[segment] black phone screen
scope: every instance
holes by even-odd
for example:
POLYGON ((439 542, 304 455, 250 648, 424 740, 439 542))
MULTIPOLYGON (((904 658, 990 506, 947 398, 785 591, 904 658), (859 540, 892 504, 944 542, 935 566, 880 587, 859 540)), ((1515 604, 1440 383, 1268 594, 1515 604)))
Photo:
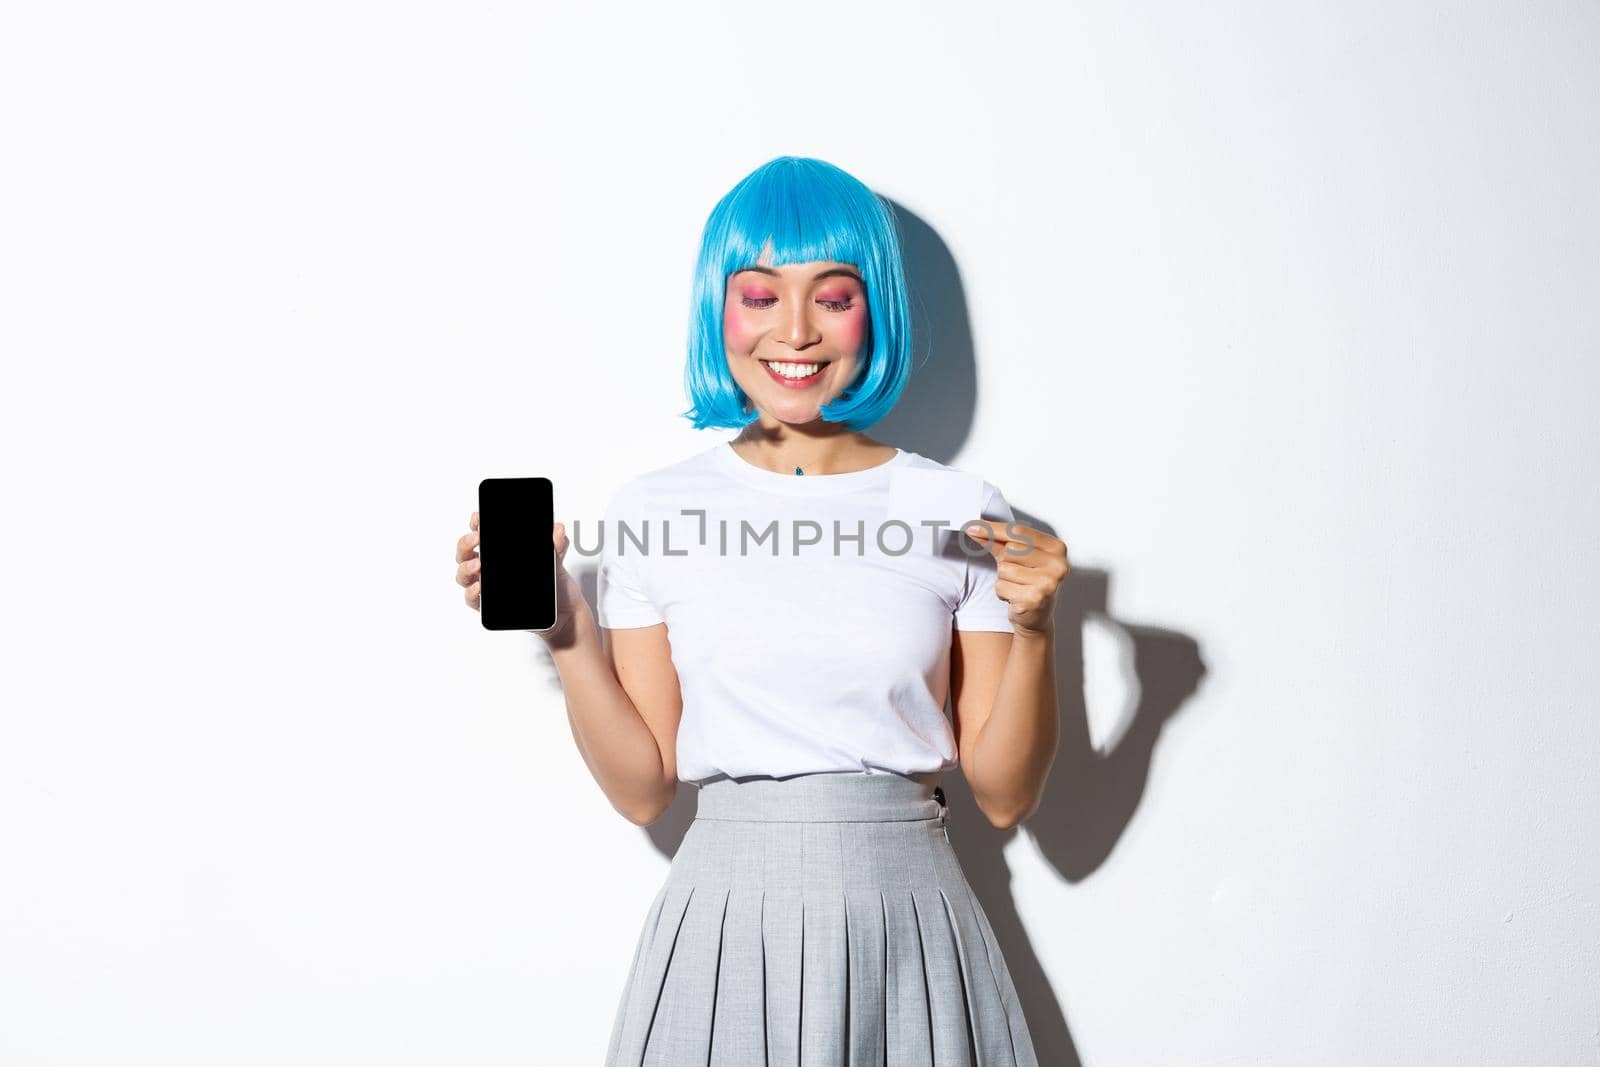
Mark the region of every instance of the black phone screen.
POLYGON ((554 547, 552 540, 553 514, 552 482, 544 477, 484 478, 479 485, 480 614, 483 627, 490 630, 543 630, 554 626, 557 614, 554 547))

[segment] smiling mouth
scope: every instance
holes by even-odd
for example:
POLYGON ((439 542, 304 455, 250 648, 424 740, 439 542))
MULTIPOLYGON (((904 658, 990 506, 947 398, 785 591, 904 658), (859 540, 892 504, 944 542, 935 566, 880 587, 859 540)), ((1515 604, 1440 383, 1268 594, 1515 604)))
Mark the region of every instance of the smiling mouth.
POLYGON ((780 361, 779 360, 758 360, 775 376, 787 381, 804 382, 816 378, 831 361, 780 361))

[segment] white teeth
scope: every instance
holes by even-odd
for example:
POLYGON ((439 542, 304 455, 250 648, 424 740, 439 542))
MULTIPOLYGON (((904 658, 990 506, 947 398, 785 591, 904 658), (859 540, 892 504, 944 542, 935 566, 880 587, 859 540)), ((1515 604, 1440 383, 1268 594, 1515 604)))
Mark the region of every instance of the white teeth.
POLYGON ((768 366, 784 377, 794 379, 799 379, 807 377, 815 373, 822 364, 814 363, 804 363, 806 364, 764 361, 768 366))

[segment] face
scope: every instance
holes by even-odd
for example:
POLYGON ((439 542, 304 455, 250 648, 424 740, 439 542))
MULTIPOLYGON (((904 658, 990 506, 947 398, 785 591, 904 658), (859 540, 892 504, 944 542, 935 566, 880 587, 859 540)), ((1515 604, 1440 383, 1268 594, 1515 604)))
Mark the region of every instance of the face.
POLYGON ((770 267, 766 253, 756 266, 734 273, 727 279, 723 321, 725 347, 732 377, 759 410, 787 424, 804 424, 820 418, 819 409, 851 384, 859 370, 869 326, 864 283, 855 266, 827 260, 770 267))

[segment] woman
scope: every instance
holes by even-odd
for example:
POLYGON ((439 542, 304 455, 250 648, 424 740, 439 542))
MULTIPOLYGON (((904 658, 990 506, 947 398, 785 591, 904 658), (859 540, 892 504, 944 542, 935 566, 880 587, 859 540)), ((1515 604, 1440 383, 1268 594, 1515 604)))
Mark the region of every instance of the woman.
MULTIPOLYGON (((698 811, 645 918, 612 1029, 606 1064, 864 1064, 1035 1067, 1037 1059, 1005 960, 949 843, 941 775, 961 765, 979 807, 995 827, 1011 827, 1035 810, 1058 742, 1051 617, 1058 585, 1068 570, 1065 547, 1049 534, 1016 524, 1000 491, 982 481, 982 522, 963 533, 887 523, 890 485, 906 471, 950 469, 864 434, 898 399, 910 371, 907 295, 891 210, 855 178, 820 160, 780 156, 746 176, 713 209, 701 239, 686 379, 694 427, 739 429, 733 439, 631 479, 607 507, 596 612, 562 565, 560 620, 545 636, 563 683, 574 741, 616 810, 642 827, 666 810, 680 780, 698 785, 698 811)), ((475 531, 457 543, 458 581, 479 606, 475 531)), ((552 538, 561 561, 569 539, 556 523, 552 538)))

